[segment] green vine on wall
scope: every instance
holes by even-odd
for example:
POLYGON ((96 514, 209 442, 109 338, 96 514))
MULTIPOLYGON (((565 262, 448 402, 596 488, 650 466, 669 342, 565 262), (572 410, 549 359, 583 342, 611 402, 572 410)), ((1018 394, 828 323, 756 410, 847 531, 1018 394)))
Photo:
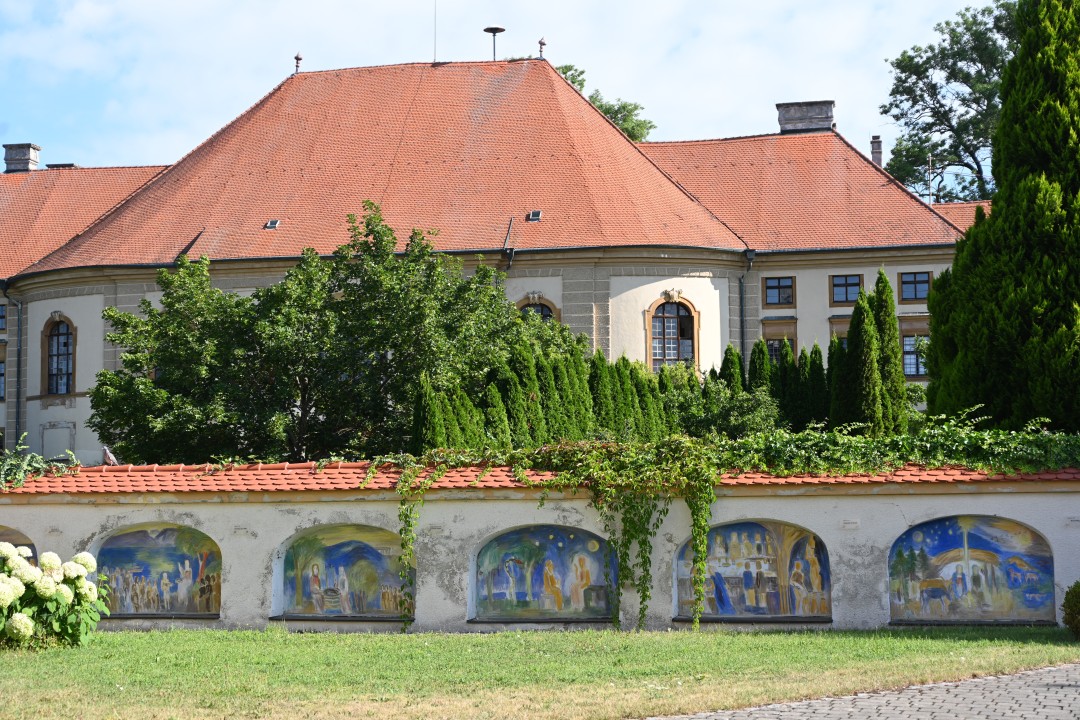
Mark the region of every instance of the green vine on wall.
POLYGON ((29 449, 25 443, 26 433, 22 433, 14 450, 3 450, 0 454, 0 492, 22 486, 28 477, 47 475, 59 476, 77 474, 80 466, 79 462, 71 451, 67 450, 67 458, 63 460, 49 460, 38 454, 25 452, 29 449))
POLYGON ((608 538, 608 551, 616 557, 620 578, 606 578, 612 597, 613 622, 618 626, 623 587, 633 588, 639 600, 636 628, 643 628, 651 598, 653 541, 675 498, 684 500, 689 511, 694 596, 693 625, 697 629, 704 605, 707 545, 717 487, 723 474, 761 471, 780 476, 802 473, 832 474, 886 472, 912 463, 926 467, 960 466, 1006 473, 1080 466, 1080 435, 1041 432, 1035 423, 1021 432, 975 429, 980 418, 930 418, 919 433, 878 438, 849 434, 850 427, 824 432, 814 429, 798 433, 779 430, 732 439, 717 435, 703 439, 676 435, 655 443, 574 442, 549 445, 534 449, 480 452, 436 450, 419 457, 401 455, 378 458, 372 463, 365 485, 380 467, 393 466, 403 469, 396 486, 400 501, 403 580, 408 584, 403 615, 410 619, 414 597, 410 570, 415 562, 416 523, 425 492, 450 468, 479 466, 483 475, 493 466, 508 466, 522 484, 540 489, 542 506, 549 492, 587 492, 608 538), (530 476, 529 470, 551 471, 551 477, 530 476))

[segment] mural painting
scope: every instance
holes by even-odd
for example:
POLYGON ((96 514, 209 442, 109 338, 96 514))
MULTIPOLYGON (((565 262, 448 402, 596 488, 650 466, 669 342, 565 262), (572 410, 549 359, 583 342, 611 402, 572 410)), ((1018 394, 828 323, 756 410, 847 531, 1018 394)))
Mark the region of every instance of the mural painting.
POLYGON ((605 577, 605 566, 612 581, 616 578, 615 560, 605 561, 606 541, 594 534, 573 528, 543 525, 517 529, 494 538, 481 549, 477 558, 476 619, 521 622, 540 620, 609 620, 612 612, 605 577))
POLYGON ((1053 567, 1052 554, 1046 541, 1037 532, 1015 521, 987 516, 961 515, 934 520, 911 527, 893 545, 889 557, 891 620, 897 621, 972 622, 1055 621, 1053 567))
POLYGON ((412 615, 412 608, 407 606, 400 571, 401 540, 397 534, 378 528, 356 525, 325 525, 304 531, 293 540, 286 553, 283 577, 286 615, 331 617, 350 616, 399 619, 403 613, 412 615))
MULTIPOLYGON (((752 621, 762 619, 818 620, 831 618, 831 587, 829 563, 825 546, 817 536, 797 526, 779 522, 760 520, 722 525, 712 528, 708 535, 708 550, 703 617, 752 621)), ((689 540, 679 551, 676 566, 676 587, 678 616, 692 616, 694 595, 691 573, 694 556, 689 540)))
POLYGON ((35 547, 31 540, 25 535, 19 531, 12 528, 0 525, 0 542, 7 542, 17 547, 22 546, 28 547, 33 554, 28 559, 30 563, 36 565, 37 552, 35 547))
POLYGON ((220 610, 221 590, 221 555, 217 544, 207 535, 190 527, 167 524, 154 524, 121 531, 105 540, 98 554, 99 572, 107 577, 109 592, 107 603, 112 616, 165 615, 189 615, 216 616, 220 610))

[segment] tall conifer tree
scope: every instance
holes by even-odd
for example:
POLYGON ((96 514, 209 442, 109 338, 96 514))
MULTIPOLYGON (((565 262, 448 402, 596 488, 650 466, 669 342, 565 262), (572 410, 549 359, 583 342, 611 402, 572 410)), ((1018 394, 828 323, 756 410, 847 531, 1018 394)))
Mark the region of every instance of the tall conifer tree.
POLYGON ((590 363, 589 385, 592 398, 595 420, 597 428, 608 432, 616 432, 616 421, 615 392, 613 386, 612 369, 600 349, 592 355, 590 363))
POLYGON ((744 391, 746 384, 744 374, 744 368, 741 354, 733 345, 729 343, 725 351, 719 374, 721 378, 727 385, 729 389, 736 393, 744 391))
POLYGON ((930 295, 931 339, 927 360, 931 381, 928 391, 928 406, 933 413, 956 413, 981 403, 981 411, 1003 427, 1019 428, 1036 416, 1048 417, 1056 430, 1080 431, 1080 161, 1080 4, 1062 0, 1020 0, 1015 11, 1020 46, 1002 75, 1002 105, 993 143, 992 168, 996 186, 991 215, 977 214, 977 220, 957 246, 953 267, 936 278, 930 295))
POLYGON ((427 374, 421 373, 416 403, 414 407, 413 426, 413 453, 420 454, 427 450, 447 446, 444 423, 442 417, 440 404, 427 374))
POLYGON ((847 381, 852 385, 854 421, 866 424, 865 435, 880 436, 884 431, 882 415, 882 386, 879 366, 880 349, 875 322, 867 295, 861 290, 853 311, 849 331, 846 363, 847 369, 847 381))
POLYGON ((820 347, 816 341, 809 355, 809 363, 807 389, 808 423, 822 423, 826 421, 829 415, 829 390, 823 355, 820 347))
POLYGON ((511 447, 511 434, 506 409, 497 386, 493 383, 485 387, 485 427, 488 443, 492 447, 498 449, 507 449, 511 447))
POLYGON ((903 365, 903 361, 893 288, 883 268, 878 271, 874 293, 870 298, 880 345, 880 361, 879 366, 882 382, 882 404, 883 424, 886 433, 905 433, 907 429, 907 393, 903 365))
POLYGON ((773 378, 774 366, 769 356, 767 344, 764 338, 759 338, 755 343, 751 352, 748 371, 748 389, 752 391, 762 387, 771 391, 774 386, 773 378))
POLYGON ((829 427, 834 428, 852 421, 853 417, 852 387, 847 370, 847 351, 843 341, 835 333, 831 338, 828 354, 827 381, 829 389, 829 411, 828 415, 829 427))

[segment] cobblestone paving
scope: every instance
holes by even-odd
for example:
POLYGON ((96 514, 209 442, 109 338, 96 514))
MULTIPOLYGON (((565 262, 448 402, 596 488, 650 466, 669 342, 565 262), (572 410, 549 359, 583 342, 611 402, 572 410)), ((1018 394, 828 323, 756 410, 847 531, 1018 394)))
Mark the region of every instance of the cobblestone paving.
POLYGON ((911 687, 901 690, 772 705, 739 710, 681 716, 656 720, 852 720, 864 718, 890 720, 1080 720, 1080 663, 1058 667, 1024 672, 1017 674, 911 687))

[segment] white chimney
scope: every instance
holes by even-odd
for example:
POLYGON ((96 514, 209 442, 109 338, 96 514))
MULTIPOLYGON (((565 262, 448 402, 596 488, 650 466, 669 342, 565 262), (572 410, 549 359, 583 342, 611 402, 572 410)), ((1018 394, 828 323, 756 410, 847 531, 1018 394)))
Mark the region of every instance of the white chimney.
POLYGON ((30 143, 20 143, 18 144, 3 144, 4 151, 5 173, 28 172, 38 169, 40 147, 30 143))
POLYGON ((826 131, 836 130, 833 116, 834 100, 810 101, 776 104, 781 134, 826 131))

